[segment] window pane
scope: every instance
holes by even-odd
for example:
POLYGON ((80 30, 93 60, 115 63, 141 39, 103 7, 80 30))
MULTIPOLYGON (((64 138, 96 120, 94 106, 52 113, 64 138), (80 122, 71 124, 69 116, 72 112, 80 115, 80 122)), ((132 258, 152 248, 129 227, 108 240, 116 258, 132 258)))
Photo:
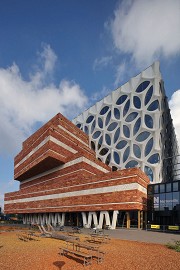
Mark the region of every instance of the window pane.
POLYGON ((178 182, 174 182, 173 185, 173 191, 178 191, 178 182))
POLYGON ((172 210, 173 206, 172 201, 173 203, 172 197, 172 193, 166 193, 166 207, 170 210, 172 210))
POLYGON ((159 193, 159 185, 154 185, 154 193, 159 193))
POLYGON ((114 122, 112 123, 111 123, 107 129, 108 131, 112 131, 117 127, 118 123, 114 122))
POLYGON ((100 115, 104 115, 109 109, 109 108, 110 107, 106 106, 102 108, 100 112, 100 115))
POLYGON ((160 205, 159 209, 160 211, 164 210, 165 206, 166 206, 165 201, 165 193, 163 193, 159 195, 160 199, 160 205))
POLYGON ((141 107, 141 101, 139 97, 135 96, 134 95, 133 100, 134 106, 138 109, 142 108, 141 107))
POLYGON ((116 103, 117 105, 121 105, 127 98, 127 95, 123 95, 120 97, 119 98, 116 103))
POLYGON ((146 89, 150 83, 150 81, 145 81, 143 82, 137 87, 136 92, 139 93, 140 93, 146 89))
POLYGON ((165 191, 165 184, 161 184, 160 187, 160 193, 164 193, 165 191))
POLYGON ((151 98, 153 93, 153 86, 151 86, 147 92, 145 98, 145 105, 147 105, 151 98))
POLYGON ((171 183, 167 183, 166 186, 166 192, 171 192, 171 183))
POLYGON ((180 193, 178 192, 173 192, 173 207, 180 204, 180 199, 179 201, 180 195, 180 193))

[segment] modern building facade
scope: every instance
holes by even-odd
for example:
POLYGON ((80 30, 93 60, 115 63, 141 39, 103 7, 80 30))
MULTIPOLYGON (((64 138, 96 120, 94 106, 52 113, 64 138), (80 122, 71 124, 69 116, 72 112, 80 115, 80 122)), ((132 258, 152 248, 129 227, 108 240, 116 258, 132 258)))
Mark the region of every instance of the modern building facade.
POLYGON ((159 62, 155 62, 154 64, 122 86, 117 89, 80 115, 73 120, 72 122, 89 135, 91 146, 95 151, 97 158, 110 166, 113 170, 138 167, 147 174, 152 183, 167 182, 176 180, 175 172, 177 161, 178 147, 173 125, 161 75, 159 68, 159 62))
MULTIPOLYGON (((20 182, 20 191, 5 194, 5 214, 23 214, 23 220, 25 224, 33 223, 71 225, 91 227, 94 223, 99 229, 108 224, 111 228, 122 227, 133 227, 143 228, 147 220, 147 189, 149 182, 148 195, 148 217, 152 222, 156 221, 161 209, 157 210, 152 205, 152 197, 154 201, 156 186, 164 186, 168 194, 162 196, 169 197, 168 191, 171 185, 171 192, 179 178, 174 174, 177 169, 178 147, 162 79, 158 61, 154 64, 87 110, 71 122, 62 115, 58 114, 26 140, 22 146, 22 151, 15 157, 14 172, 14 179, 20 182)), ((180 220, 173 217, 170 221, 174 222, 180 220)), ((172 193, 172 199, 179 194, 172 193)))
POLYGON ((115 229, 117 225, 129 227, 133 225, 138 227, 142 227, 145 220, 148 178, 139 168, 135 168, 113 172, 110 167, 97 159, 94 152, 89 146, 89 140, 88 136, 60 114, 58 114, 24 142, 22 150, 15 158, 15 171, 14 178, 20 182, 20 191, 5 194, 5 213, 17 213, 23 215, 23 220, 25 224, 32 223, 71 225, 80 225, 90 227, 94 224, 101 229, 104 225, 108 225, 115 229))

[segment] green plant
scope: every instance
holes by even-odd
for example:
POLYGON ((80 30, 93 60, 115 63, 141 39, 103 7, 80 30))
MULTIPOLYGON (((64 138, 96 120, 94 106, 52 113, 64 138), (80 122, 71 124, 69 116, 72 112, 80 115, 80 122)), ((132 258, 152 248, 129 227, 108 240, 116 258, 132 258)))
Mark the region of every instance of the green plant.
POLYGON ((180 252, 180 241, 176 241, 173 243, 167 243, 166 246, 170 249, 172 249, 176 251, 176 252, 180 252))

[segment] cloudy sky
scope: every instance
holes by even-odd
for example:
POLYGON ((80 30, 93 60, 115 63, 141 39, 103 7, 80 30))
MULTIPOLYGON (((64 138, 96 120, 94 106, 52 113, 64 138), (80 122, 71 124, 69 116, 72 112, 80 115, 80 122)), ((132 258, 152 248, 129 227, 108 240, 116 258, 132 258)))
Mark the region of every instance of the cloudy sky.
POLYGON ((0 205, 3 205, 3 197, 5 192, 18 190, 18 182, 13 181, 13 158, 21 149, 21 143, 38 128, 59 112, 71 119, 116 88, 124 83, 150 65, 156 60, 160 61, 162 75, 165 82, 165 87, 172 113, 178 139, 180 143, 180 30, 180 0, 126 0, 122 1, 112 0, 67 0, 62 1, 54 0, 37 0, 26 1, 22 0, 2 0, 0 11, 0 35, 1 39, 0 46, 0 205))

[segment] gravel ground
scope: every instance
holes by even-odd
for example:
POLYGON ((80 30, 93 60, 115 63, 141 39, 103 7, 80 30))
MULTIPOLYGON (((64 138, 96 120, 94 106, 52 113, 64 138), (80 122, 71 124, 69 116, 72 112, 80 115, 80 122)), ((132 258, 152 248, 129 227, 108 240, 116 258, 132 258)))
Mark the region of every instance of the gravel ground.
MULTIPOLYGON (((78 258, 67 256, 69 257, 61 256, 59 253, 59 248, 65 246, 64 242, 60 240, 39 237, 37 241, 33 240, 26 242, 19 240, 16 234, 20 232, 12 231, 0 232, 0 270, 53 270, 79 270, 83 269, 100 270, 151 270, 149 269, 158 270, 180 270, 180 254, 174 251, 169 249, 165 246, 160 244, 146 243, 142 243, 134 241, 130 241, 115 239, 111 239, 109 243, 102 245, 102 250, 106 251, 104 262, 100 265, 93 259, 92 265, 84 267, 82 261, 78 258)), ((84 240, 84 235, 80 235, 81 241, 84 240)))

